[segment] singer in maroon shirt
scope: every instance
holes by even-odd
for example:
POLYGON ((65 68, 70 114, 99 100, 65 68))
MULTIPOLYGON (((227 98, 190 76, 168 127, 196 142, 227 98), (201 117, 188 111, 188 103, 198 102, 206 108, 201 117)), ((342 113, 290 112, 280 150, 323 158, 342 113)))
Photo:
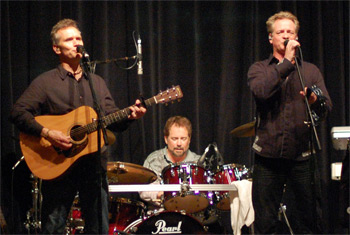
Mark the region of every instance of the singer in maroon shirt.
POLYGON ((294 15, 288 12, 279 12, 268 19, 266 23, 269 36, 269 41, 273 49, 273 53, 268 59, 254 63, 248 70, 248 84, 255 99, 257 112, 256 129, 256 135, 252 148, 255 153, 252 195, 255 217, 254 227, 256 234, 288 233, 288 230, 280 230, 281 221, 277 220, 280 210, 280 203, 284 203, 284 189, 293 193, 295 200, 295 208, 286 207, 291 214, 289 221, 294 233, 311 234, 322 232, 316 230, 316 214, 314 184, 314 168, 312 168, 313 160, 317 147, 312 140, 313 131, 305 122, 309 121, 305 100, 305 93, 308 98, 308 102, 317 115, 316 124, 322 120, 331 109, 332 105, 321 73, 315 65, 303 61, 295 55, 300 45, 298 39, 299 21, 294 15), (297 62, 299 66, 306 86, 302 88, 296 66, 297 62), (309 88, 316 86, 322 92, 322 96, 309 88))
MULTIPOLYGON (((35 121, 34 117, 38 115, 63 115, 83 105, 95 108, 86 71, 83 71, 80 63, 83 55, 77 52, 77 46, 83 46, 82 36, 76 22, 70 19, 65 19, 60 21, 52 28, 51 37, 53 44, 53 51, 58 55, 60 62, 59 66, 38 76, 30 85, 14 105, 11 115, 12 122, 23 132, 35 136, 41 136, 47 139, 52 145, 61 150, 67 150, 72 147, 71 138, 59 130, 49 129, 35 121)), ((42 203, 41 226, 43 234, 65 234, 65 230, 67 217, 75 197, 79 191, 80 206, 85 220, 84 233, 89 234, 108 234, 108 185, 105 168, 106 160, 105 152, 102 151, 102 157, 95 153, 82 157, 61 176, 52 180, 43 180, 42 185, 43 199, 42 203), (102 158, 101 165, 96 163, 96 157, 102 158), (101 167, 99 175, 97 167, 101 167)), ((118 110, 104 81, 99 75, 89 74, 94 85, 94 89, 103 114, 107 115, 118 110)), ((141 118, 147 110, 141 105, 138 99, 134 106, 130 107, 130 114, 127 120, 110 127, 116 131, 124 131, 132 120, 141 118)))

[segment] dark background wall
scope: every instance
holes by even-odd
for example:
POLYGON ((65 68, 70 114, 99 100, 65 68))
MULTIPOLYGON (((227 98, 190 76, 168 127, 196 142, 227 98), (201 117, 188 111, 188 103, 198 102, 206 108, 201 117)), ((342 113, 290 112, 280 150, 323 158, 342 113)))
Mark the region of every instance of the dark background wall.
MULTIPOLYGON (((254 120, 255 106, 253 98, 247 85, 247 72, 250 65, 255 61, 267 58, 272 51, 269 43, 265 23, 268 17, 281 10, 287 10, 297 15, 301 25, 299 36, 304 59, 317 65, 325 77, 325 82, 335 107, 324 123, 317 128, 323 151, 317 155, 317 161, 322 195, 320 209, 326 234, 334 232, 338 222, 338 213, 342 206, 339 202, 339 182, 331 181, 330 164, 343 160, 345 152, 333 150, 330 132, 333 126, 349 126, 349 1, 83 1, 1 1, 1 142, 2 180, 5 185, 10 185, 12 172, 21 180, 19 170, 24 162, 13 172, 9 170, 22 155, 18 143, 18 130, 7 120, 13 104, 33 79, 41 73, 58 65, 58 60, 52 51, 49 37, 52 26, 62 18, 71 18, 77 20, 83 35, 85 46, 92 59, 100 61, 135 55, 136 51, 133 39, 133 31, 138 31, 142 40, 144 73, 142 77, 137 76, 136 67, 129 70, 121 69, 132 65, 132 61, 119 63, 97 64, 96 73, 104 77, 118 106, 122 108, 131 105, 140 94, 148 98, 173 85, 180 85, 184 95, 183 99, 167 106, 157 105, 150 108, 142 120, 137 121, 125 132, 117 135, 117 141, 110 149, 110 161, 123 161, 142 165, 144 160, 149 153, 164 146, 162 131, 165 122, 171 115, 182 115, 188 117, 193 124, 192 150, 201 155, 209 143, 216 142, 226 164, 231 163, 245 164, 248 168, 252 166, 253 160, 250 148, 253 138, 234 138, 229 134, 232 129, 254 120)), ((3 194, 2 205, 8 201, 9 194, 3 194)))

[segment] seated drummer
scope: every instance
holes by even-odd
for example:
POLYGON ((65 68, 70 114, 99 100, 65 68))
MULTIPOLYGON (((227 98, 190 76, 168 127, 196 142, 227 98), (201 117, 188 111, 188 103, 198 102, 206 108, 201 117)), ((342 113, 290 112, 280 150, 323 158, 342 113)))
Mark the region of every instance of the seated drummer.
MULTIPOLYGON (((190 121, 186 117, 178 116, 173 116, 168 119, 164 128, 164 140, 167 146, 165 148, 152 152, 146 159, 143 166, 150 169, 156 173, 159 178, 151 184, 160 184, 161 180, 162 170, 171 164, 182 163, 197 163, 201 156, 189 150, 192 133, 192 126, 190 121)), ((232 234, 232 230, 230 222, 230 216, 229 212, 222 212, 222 217, 219 222, 217 219, 217 215, 211 215, 207 218, 203 218, 201 215, 191 214, 197 219, 208 227, 208 232, 215 234, 232 234)), ((140 192, 140 197, 148 203, 148 211, 154 212, 156 210, 160 211, 164 210, 162 206, 164 191, 156 192, 150 192, 140 192)))
MULTIPOLYGON (((146 159, 143 166, 148 168, 157 173, 158 179, 151 184, 160 184, 161 178, 162 170, 170 164, 176 163, 191 162, 197 162, 201 156, 189 150, 190 140, 191 142, 192 127, 191 123, 186 117, 178 116, 173 116, 168 119, 165 125, 164 130, 164 140, 167 146, 162 149, 157 150, 151 153, 146 159)), ((160 209, 161 207, 161 200, 165 192, 161 191, 159 192, 140 192, 140 197, 144 200, 149 203, 149 208, 160 209)))

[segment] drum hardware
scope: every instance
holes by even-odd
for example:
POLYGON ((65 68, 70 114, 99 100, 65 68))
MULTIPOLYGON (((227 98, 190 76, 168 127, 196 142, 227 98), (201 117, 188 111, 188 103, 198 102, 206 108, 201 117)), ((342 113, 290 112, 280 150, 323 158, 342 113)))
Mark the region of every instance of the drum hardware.
POLYGON ((199 159, 197 162, 198 165, 203 167, 207 170, 209 170, 214 171, 218 169, 218 167, 224 164, 224 161, 222 156, 219 151, 216 143, 214 142, 212 143, 210 143, 206 148, 203 154, 199 159))
POLYGON ((282 220, 282 214, 283 214, 285 221, 289 229, 291 235, 294 235, 293 231, 289 223, 289 221, 286 214, 286 205, 283 205, 283 203, 280 203, 280 206, 278 214, 278 218, 281 222, 282 220))
POLYGON ((22 156, 15 164, 12 168, 13 171, 19 164, 20 163, 24 160, 24 156, 22 156))
POLYGON ((215 205, 211 204, 203 211, 196 213, 189 214, 195 218, 204 225, 209 225, 214 223, 218 220, 219 216, 218 212, 215 205))
POLYGON ((42 180, 37 178, 32 174, 31 173, 32 185, 32 199, 33 203, 31 208, 27 211, 26 217, 26 221, 24 223, 25 228, 29 231, 27 232, 34 230, 36 234, 41 228, 41 213, 42 199, 41 188, 42 180))
MULTIPOLYGON (((288 219, 286 213, 287 208, 286 205, 283 204, 283 196, 282 197, 282 201, 280 203, 280 207, 278 213, 278 220, 281 221, 282 221, 282 213, 284 218, 284 219, 287 225, 291 235, 294 235, 293 231, 291 227, 288 219)), ((284 184, 283 189, 283 195, 284 195, 286 191, 286 184, 284 184)))
POLYGON ((198 174, 198 168, 195 168, 194 175, 197 176, 198 174))
POLYGON ((181 185, 180 195, 181 197, 185 197, 185 196, 189 191, 190 188, 189 185, 188 181, 184 181, 181 185))
POLYGON ((70 211, 67 218, 65 232, 66 235, 74 234, 79 233, 84 233, 85 222, 83 218, 80 206, 80 203, 79 194, 77 193, 72 204, 70 211))
MULTIPOLYGON (((174 168, 173 170, 172 168, 170 172, 172 177, 176 177, 175 176, 174 168)), ((179 175, 179 172, 178 173, 179 175)))

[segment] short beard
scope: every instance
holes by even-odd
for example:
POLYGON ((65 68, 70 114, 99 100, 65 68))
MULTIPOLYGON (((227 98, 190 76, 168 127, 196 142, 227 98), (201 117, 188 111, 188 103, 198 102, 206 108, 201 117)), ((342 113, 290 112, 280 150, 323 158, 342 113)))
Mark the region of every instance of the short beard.
POLYGON ((183 157, 187 152, 188 151, 182 151, 184 152, 180 155, 179 155, 173 150, 169 150, 174 157, 179 158, 183 157))

